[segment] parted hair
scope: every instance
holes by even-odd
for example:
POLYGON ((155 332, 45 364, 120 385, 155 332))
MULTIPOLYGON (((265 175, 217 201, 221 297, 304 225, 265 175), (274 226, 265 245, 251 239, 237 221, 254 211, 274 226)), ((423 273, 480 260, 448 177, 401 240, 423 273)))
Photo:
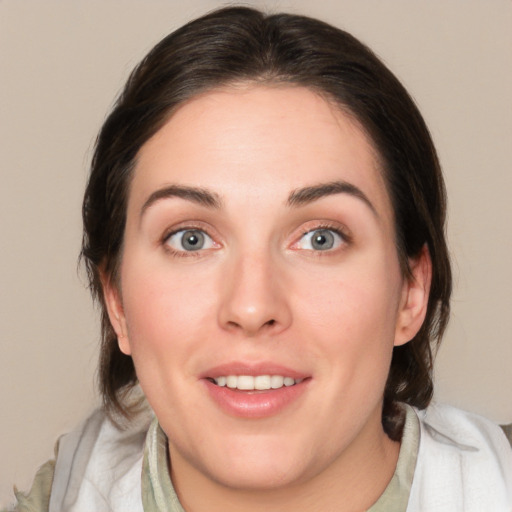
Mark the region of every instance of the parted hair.
POLYGON ((210 13, 183 26, 166 37, 154 47, 133 71, 99 133, 96 143, 83 204, 84 231, 81 255, 87 271, 91 290, 101 309, 101 345, 98 377, 105 408, 111 413, 120 413, 129 419, 131 413, 128 397, 138 382, 132 359, 120 352, 115 332, 109 321, 102 291, 101 274, 116 283, 122 256, 128 194, 139 150, 163 125, 180 105, 202 92, 238 83, 287 84, 309 88, 355 118, 373 143, 393 206, 397 252, 404 277, 412 279, 408 262, 427 247, 432 261, 432 282, 425 321, 414 339, 404 345, 395 347, 384 395, 383 425, 390 438, 397 439, 400 435, 399 403, 404 402, 423 409, 431 400, 433 392, 432 372, 434 355, 448 320, 451 289, 451 270, 445 238, 446 192, 437 154, 427 127, 416 105, 400 82, 369 48, 348 33, 316 19, 290 14, 267 15, 255 9, 243 7, 228 7, 210 13))

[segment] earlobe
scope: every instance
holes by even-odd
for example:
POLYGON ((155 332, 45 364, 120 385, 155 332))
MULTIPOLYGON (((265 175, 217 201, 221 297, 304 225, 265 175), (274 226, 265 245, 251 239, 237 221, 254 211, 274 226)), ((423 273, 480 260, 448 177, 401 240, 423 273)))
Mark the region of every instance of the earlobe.
POLYGON ((402 345, 411 340, 419 331, 424 321, 427 311, 432 275, 432 264, 428 248, 425 244, 417 257, 409 260, 411 275, 405 278, 402 293, 402 298, 400 308, 398 315, 395 336, 395 346, 402 345))
POLYGON ((123 305, 120 291, 118 286, 112 282, 111 278, 107 276, 102 272, 101 275, 101 280, 104 299, 110 321, 111 324, 116 333, 120 350, 126 355, 131 355, 131 350, 129 340, 127 336, 127 328, 123 305))

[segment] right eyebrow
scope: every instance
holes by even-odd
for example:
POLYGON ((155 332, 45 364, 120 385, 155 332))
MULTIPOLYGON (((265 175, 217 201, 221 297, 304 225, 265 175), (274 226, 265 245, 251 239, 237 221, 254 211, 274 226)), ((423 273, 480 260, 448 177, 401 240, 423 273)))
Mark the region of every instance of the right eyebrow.
POLYGON ((158 201, 175 197, 180 198, 214 209, 219 209, 222 203, 219 195, 204 188, 179 185, 169 185, 153 192, 144 203, 140 212, 140 219, 148 209, 158 201))

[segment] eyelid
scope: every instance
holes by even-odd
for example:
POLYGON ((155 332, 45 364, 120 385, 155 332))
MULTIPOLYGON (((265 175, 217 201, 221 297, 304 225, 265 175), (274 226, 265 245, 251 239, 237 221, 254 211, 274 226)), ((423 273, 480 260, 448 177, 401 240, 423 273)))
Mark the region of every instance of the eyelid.
POLYGON ((178 232, 183 231, 195 230, 203 232, 211 238, 214 239, 218 239, 219 237, 213 227, 207 223, 202 221, 190 220, 184 220, 186 221, 181 221, 166 228, 163 233, 160 240, 163 244, 170 237, 178 232))
POLYGON ((302 249, 299 245, 301 241, 307 235, 314 233, 314 232, 323 230, 332 232, 337 235, 340 239, 342 246, 350 245, 352 242, 352 235, 348 228, 340 223, 329 221, 315 221, 313 222, 308 222, 300 227, 300 233, 294 237, 294 241, 291 247, 293 249, 309 250, 316 253, 325 253, 334 252, 340 248, 339 246, 334 248, 325 250, 325 251, 310 249, 302 249))
POLYGON ((213 228, 207 224, 197 221, 184 221, 166 229, 160 239, 160 245, 163 246, 164 250, 170 253, 174 256, 183 256, 187 257, 194 256, 198 256, 209 250, 219 248, 223 245, 216 240, 220 237, 213 233, 212 234, 213 228), (188 251, 184 249, 179 249, 174 247, 169 244, 169 239, 176 234, 189 231, 197 231, 203 233, 209 240, 211 244, 210 247, 198 249, 194 251, 188 251))

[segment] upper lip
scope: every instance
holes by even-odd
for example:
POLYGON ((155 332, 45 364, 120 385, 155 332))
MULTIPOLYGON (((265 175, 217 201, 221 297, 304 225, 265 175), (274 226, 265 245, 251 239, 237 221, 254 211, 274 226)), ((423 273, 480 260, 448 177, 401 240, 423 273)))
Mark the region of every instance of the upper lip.
POLYGON ((292 369, 282 365, 270 362, 263 362, 250 364, 242 362, 229 362, 212 367, 200 374, 200 378, 216 378, 221 376, 236 375, 238 376, 243 375, 253 376, 264 375, 279 375, 285 377, 290 377, 294 379, 303 379, 308 377, 309 375, 303 372, 292 369))

